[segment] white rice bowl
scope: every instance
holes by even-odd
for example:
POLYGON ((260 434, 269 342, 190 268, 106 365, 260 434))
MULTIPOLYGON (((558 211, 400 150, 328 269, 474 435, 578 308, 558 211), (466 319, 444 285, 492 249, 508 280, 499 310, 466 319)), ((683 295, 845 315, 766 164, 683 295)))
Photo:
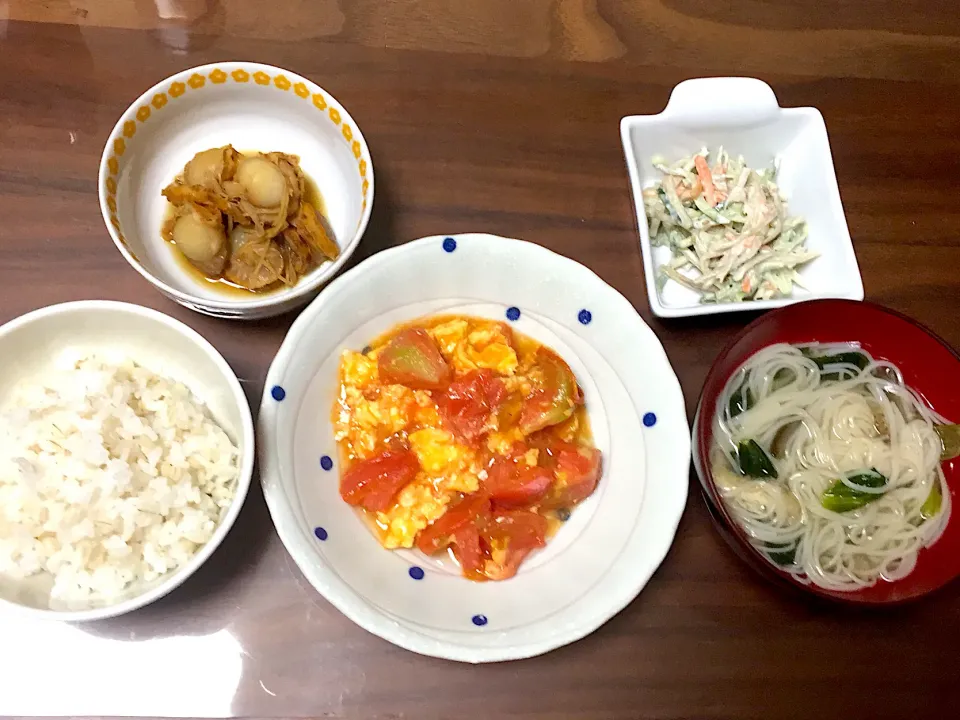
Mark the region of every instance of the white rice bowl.
POLYGON ((64 361, 64 366, 43 375, 43 382, 28 378, 15 385, 0 413, 0 574, 13 581, 40 575, 49 583, 50 609, 70 610, 115 604, 133 588, 148 584, 184 566, 211 538, 234 498, 239 470, 239 449, 186 386, 145 369, 128 359, 117 362, 94 356, 64 361))

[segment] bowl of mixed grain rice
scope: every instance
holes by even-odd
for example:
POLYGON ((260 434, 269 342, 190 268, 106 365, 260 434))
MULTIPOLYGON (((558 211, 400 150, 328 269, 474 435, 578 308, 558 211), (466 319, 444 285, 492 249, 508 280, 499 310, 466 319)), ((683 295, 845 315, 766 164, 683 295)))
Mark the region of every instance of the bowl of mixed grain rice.
POLYGON ((251 412, 238 380, 222 356, 196 332, 168 316, 134 305, 99 300, 62 304, 31 312, 0 327, 0 542, 0 611, 15 610, 67 621, 94 620, 123 614, 160 598, 181 584, 215 551, 237 517, 250 484, 255 454, 251 412))

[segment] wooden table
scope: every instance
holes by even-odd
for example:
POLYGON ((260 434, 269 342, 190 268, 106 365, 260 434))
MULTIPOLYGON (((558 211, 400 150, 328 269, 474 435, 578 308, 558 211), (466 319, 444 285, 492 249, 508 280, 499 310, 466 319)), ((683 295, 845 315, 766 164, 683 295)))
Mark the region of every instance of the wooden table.
MULTIPOLYGON (((165 300, 126 265, 104 230, 97 199, 97 167, 103 144, 117 117, 140 92, 177 70, 217 60, 248 59, 283 66, 312 78, 342 101, 363 128, 377 164, 377 196, 372 221, 355 260, 419 236, 477 229, 537 242, 588 265, 630 299, 665 344, 692 411, 705 373, 718 350, 746 321, 742 315, 688 321, 658 322, 649 312, 617 121, 625 114, 659 112, 677 81, 711 73, 753 75, 771 82, 783 105, 816 105, 825 115, 846 212, 869 298, 909 314, 960 347, 960 202, 960 107, 953 92, 960 77, 960 20, 949 4, 914 0, 740 2, 569 0, 73 0, 0 0, 0 321, 51 303, 87 298, 119 299, 154 307, 189 323, 214 343, 242 378, 256 407, 267 367, 293 317, 242 325, 201 317, 165 300)), ((692 478, 690 496, 674 547, 641 596, 601 630, 571 646, 530 661, 475 667, 418 657, 365 633, 328 605, 301 577, 273 531, 259 488, 254 490, 226 543, 202 571, 164 601, 123 619, 79 627, 0 621, 0 713, 305 716, 364 718, 858 718, 951 717, 960 705, 960 582, 908 607, 879 613, 810 605, 764 584, 719 541, 692 478)))

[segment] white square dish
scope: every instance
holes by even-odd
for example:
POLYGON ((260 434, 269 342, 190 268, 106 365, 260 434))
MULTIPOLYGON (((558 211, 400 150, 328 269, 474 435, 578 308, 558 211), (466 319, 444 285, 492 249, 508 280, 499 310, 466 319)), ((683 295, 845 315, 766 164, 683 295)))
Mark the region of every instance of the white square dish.
POLYGON ((684 81, 675 87, 664 111, 656 115, 628 116, 621 120, 620 130, 634 201, 649 300, 654 314, 661 317, 680 317, 728 312, 764 310, 816 298, 864 299, 863 285, 843 211, 824 120, 816 108, 781 108, 773 91, 765 82, 750 78, 707 78, 684 81), (659 267, 671 258, 670 248, 652 246, 641 192, 661 177, 650 161, 655 154, 665 156, 669 163, 706 147, 714 151, 721 145, 732 155, 743 155, 749 167, 765 168, 775 161, 780 166, 777 179, 791 215, 803 216, 809 227, 807 247, 820 255, 798 270, 806 289, 795 287, 790 297, 740 302, 701 303, 698 293, 670 280, 659 291, 656 283, 659 267))

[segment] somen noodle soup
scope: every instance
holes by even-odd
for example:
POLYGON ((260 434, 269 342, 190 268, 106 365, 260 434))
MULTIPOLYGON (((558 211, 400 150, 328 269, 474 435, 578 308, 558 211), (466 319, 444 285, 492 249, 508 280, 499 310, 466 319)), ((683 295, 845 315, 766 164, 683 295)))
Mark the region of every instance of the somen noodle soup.
POLYGON ((800 581, 835 591, 850 591, 906 576, 915 567, 919 550, 935 542, 946 526, 951 505, 941 466, 957 429, 926 405, 904 382, 901 372, 894 364, 873 358, 856 344, 775 344, 755 353, 731 378, 717 402, 710 459, 714 481, 730 515, 749 537, 752 545, 771 562, 800 581))

